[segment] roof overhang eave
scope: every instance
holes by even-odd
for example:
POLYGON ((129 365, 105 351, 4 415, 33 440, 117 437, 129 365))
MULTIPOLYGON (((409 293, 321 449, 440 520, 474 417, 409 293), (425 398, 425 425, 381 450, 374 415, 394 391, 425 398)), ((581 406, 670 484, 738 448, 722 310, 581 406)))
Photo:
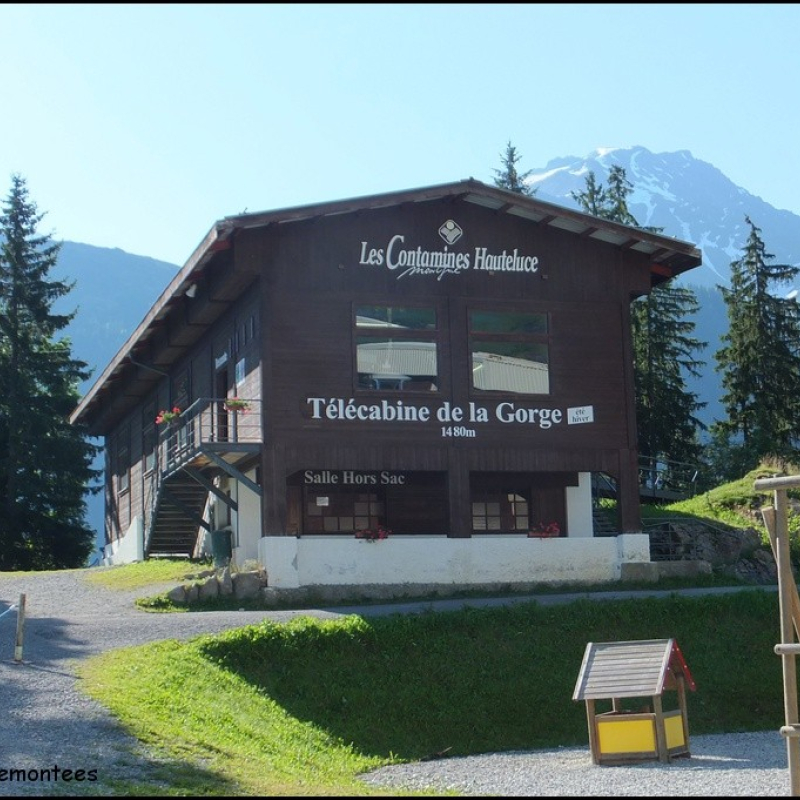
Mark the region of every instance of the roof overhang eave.
POLYGON ((98 401, 102 388, 119 374, 126 363, 131 360, 135 347, 147 340, 148 331, 152 330, 153 323, 166 316, 170 303, 176 298, 182 296, 193 283, 195 274, 219 249, 223 249, 227 244, 234 229, 227 221, 223 220, 215 224, 197 247, 185 264, 173 278, 136 328, 109 363, 80 401, 70 416, 70 424, 84 423, 90 410, 98 401))

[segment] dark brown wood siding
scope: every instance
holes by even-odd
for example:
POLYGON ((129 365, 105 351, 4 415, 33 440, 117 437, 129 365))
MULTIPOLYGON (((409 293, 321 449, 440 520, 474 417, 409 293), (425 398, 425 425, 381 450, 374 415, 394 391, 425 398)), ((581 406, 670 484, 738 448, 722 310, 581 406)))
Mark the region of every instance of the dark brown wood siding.
MULTIPOLYGON (((437 201, 243 232, 237 238, 237 258, 261 265, 265 442, 264 471, 274 491, 264 499, 275 511, 264 510, 266 532, 275 533, 286 527, 284 482, 287 476, 303 468, 426 470, 449 470, 451 486, 463 481, 451 469, 456 462, 469 471, 606 471, 616 476, 629 476, 636 446, 632 404, 628 310, 631 295, 649 282, 649 263, 644 256, 467 204, 437 201), (426 394, 359 391, 355 377, 354 308, 359 305, 434 306, 438 316, 439 391, 426 394), (470 309, 544 312, 550 319, 550 394, 543 396, 489 395, 471 390, 467 321, 470 309), (405 237, 404 247, 435 251, 443 249, 437 227, 452 217, 465 232, 455 251, 473 254, 478 246, 497 253, 517 251, 539 257, 538 272, 520 273, 468 270, 456 275, 398 275, 399 270, 359 264, 363 252, 385 246, 397 233, 405 237), (371 404, 384 400, 438 409, 445 403, 468 410, 471 403, 486 409, 490 419, 479 424, 462 420, 463 438, 445 438, 440 420, 417 423, 313 419, 309 398, 371 404), (522 408, 561 409, 592 406, 594 423, 543 428, 536 424, 502 423, 495 417, 501 401, 522 408)), ((638 504, 627 518, 634 528, 638 521, 638 504)))
MULTIPOLYGON (((636 471, 636 433, 629 320, 630 298, 649 291, 650 263, 645 255, 554 227, 454 199, 441 199, 237 230, 229 243, 206 263, 196 299, 181 298, 181 312, 172 314, 154 334, 150 348, 155 368, 168 371, 169 378, 150 377, 152 389, 140 402, 155 399, 158 409, 217 395, 221 387, 220 370, 227 370, 227 391, 261 401, 264 445, 261 460, 264 535, 297 533, 302 507, 297 487, 287 490, 287 479, 302 469, 390 470, 444 475, 448 500, 436 505, 436 525, 448 523, 450 535, 470 535, 470 476, 477 473, 562 475, 603 470, 620 479, 622 530, 640 528, 636 471), (358 306, 430 307, 436 310, 437 391, 378 391, 359 388, 356 374, 354 314, 358 306), (540 312, 548 317, 549 393, 538 395, 481 391, 471 388, 470 311, 540 312), (385 251, 393 239, 402 250, 469 255, 471 268, 445 274, 421 274, 365 262, 372 251, 385 251), (333 418, 319 411, 332 403, 372 406, 382 403, 428 411, 430 418, 416 422, 333 418), (489 256, 521 254, 539 259, 535 272, 475 269, 483 248, 489 256), (438 230, 449 219, 462 228, 461 238, 446 246, 438 230), (568 410, 586 407, 594 414, 590 423, 566 424, 568 410), (234 386, 236 363, 244 365, 244 379, 234 386), (556 424, 541 424, 553 412, 562 416, 556 424)), ((108 531, 117 537, 147 502, 145 478, 138 472, 136 495, 123 500, 109 493, 108 531)), ((550 514, 563 513, 563 485, 538 501, 550 514)), ((408 502, 408 529, 423 530, 421 499, 408 502)), ((127 421, 121 412, 109 435, 110 444, 127 421)))

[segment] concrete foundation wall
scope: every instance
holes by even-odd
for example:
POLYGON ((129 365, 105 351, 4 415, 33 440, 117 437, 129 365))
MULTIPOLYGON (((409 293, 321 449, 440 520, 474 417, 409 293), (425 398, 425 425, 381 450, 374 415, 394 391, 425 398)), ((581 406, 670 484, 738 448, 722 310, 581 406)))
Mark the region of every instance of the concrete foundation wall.
POLYGON ((466 540, 439 536, 392 536, 384 540, 372 542, 352 538, 327 536, 275 536, 262 538, 259 543, 259 562, 267 571, 268 587, 293 588, 314 586, 409 585, 448 585, 463 587, 499 584, 523 584, 602 583, 621 579, 621 564, 649 561, 649 538, 643 534, 626 534, 615 537, 538 539, 519 535, 474 536, 466 540))
POLYGON ((104 547, 102 564, 106 566, 136 562, 144 560, 144 530, 143 521, 140 516, 135 516, 125 534, 119 539, 112 542, 104 547))

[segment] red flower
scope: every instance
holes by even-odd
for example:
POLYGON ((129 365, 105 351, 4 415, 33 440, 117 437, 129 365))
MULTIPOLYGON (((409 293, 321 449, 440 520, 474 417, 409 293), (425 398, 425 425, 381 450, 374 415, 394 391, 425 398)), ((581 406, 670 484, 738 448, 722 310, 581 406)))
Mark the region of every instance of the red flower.
POLYGON ((555 522, 545 523, 539 522, 538 524, 531 528, 528 534, 528 538, 545 538, 558 537, 560 534, 560 526, 555 522))
POLYGON ((356 538, 363 539, 369 542, 386 539, 391 534, 391 530, 379 524, 376 529, 363 529, 356 531, 355 536, 356 538))
POLYGON ((171 411, 165 410, 160 410, 154 422, 158 425, 175 420, 181 415, 181 409, 175 405, 171 411))

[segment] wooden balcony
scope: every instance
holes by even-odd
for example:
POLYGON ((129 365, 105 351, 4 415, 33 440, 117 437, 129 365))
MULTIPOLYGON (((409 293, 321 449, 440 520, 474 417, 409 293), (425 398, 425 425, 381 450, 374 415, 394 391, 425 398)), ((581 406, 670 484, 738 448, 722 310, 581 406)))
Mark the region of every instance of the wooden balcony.
POLYGON ((260 451, 262 443, 261 401, 243 398, 234 403, 228 398, 199 398, 176 418, 168 423, 163 423, 159 439, 158 465, 163 479, 188 466, 201 469, 219 464, 220 459, 230 465, 235 465, 260 451))

